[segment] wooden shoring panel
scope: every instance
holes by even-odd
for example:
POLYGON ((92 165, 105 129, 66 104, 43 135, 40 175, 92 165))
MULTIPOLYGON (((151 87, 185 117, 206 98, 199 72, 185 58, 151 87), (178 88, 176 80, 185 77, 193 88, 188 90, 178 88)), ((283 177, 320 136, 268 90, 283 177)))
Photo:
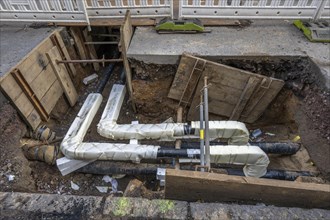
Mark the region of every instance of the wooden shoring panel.
POLYGON ((218 202, 235 202, 262 203, 280 206, 312 208, 321 208, 330 209, 330 184, 324 184, 306 183, 298 182, 266 179, 247 177, 233 176, 222 174, 203 172, 175 170, 176 169, 167 169, 166 173, 165 196, 166 199, 181 200, 193 202, 193 201, 218 202))
MULTIPOLYGON (((52 41, 50 37, 48 37, 39 44, 16 65, 1 78, 1 90, 6 95, 28 126, 32 129, 36 129, 42 120, 46 121, 49 115, 60 97, 64 93, 45 53, 49 51, 54 47, 54 40, 52 41), (16 81, 11 72, 16 69, 17 69, 21 72, 20 81, 25 81, 27 86, 30 87, 29 94, 26 93, 19 84, 23 84, 16 81), (30 99, 32 95, 33 100, 30 99), (43 108, 42 112, 39 111, 43 108)), ((56 36, 57 42, 55 45, 61 47, 63 54, 66 59, 70 59, 60 34, 57 29, 48 36, 56 36)))
POLYGON ((77 103, 78 95, 74 85, 68 73, 65 65, 61 63, 56 62, 62 60, 59 52, 56 46, 55 46, 45 54, 47 55, 47 56, 54 72, 61 85, 64 92, 71 106, 73 106, 77 103))
POLYGON ((176 75, 169 92, 168 97, 182 102, 182 96, 186 100, 191 100, 186 96, 191 96, 192 102, 187 102, 190 107, 187 117, 187 121, 199 120, 199 112, 195 109, 200 103, 200 93, 204 85, 202 80, 197 81, 192 79, 192 73, 195 73, 194 79, 202 79, 207 75, 210 86, 209 91, 209 112, 218 115, 225 117, 232 120, 239 120, 245 122, 252 123, 257 120, 282 88, 284 84, 284 81, 256 74, 196 57, 187 54, 183 54, 176 75), (197 68, 198 71, 194 71, 197 62, 204 62, 203 68, 197 68), (196 91, 193 95, 191 91, 196 91))
POLYGON ((127 57, 127 53, 133 34, 133 28, 131 23, 130 12, 131 11, 127 10, 124 22, 120 29, 120 36, 121 34, 120 41, 120 50, 122 54, 124 68, 126 76, 126 84, 129 95, 132 105, 133 110, 136 112, 136 108, 135 103, 133 98, 132 77, 132 73, 129 62, 127 57))

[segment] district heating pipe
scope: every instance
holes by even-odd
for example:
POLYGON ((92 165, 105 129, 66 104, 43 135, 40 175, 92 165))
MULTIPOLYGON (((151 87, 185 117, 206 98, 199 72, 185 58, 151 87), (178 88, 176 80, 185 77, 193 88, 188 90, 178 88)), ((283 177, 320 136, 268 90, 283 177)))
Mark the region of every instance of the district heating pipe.
MULTIPOLYGON (((101 136, 115 140, 127 140, 134 139, 138 140, 147 139, 153 139, 165 141, 173 141, 177 139, 198 139, 200 131, 199 121, 194 121, 190 123, 172 123, 150 124, 126 124, 118 125, 117 121, 119 114, 125 95, 126 90, 124 85, 115 84, 112 89, 106 106, 104 110, 100 121, 98 125, 98 132, 101 136)), ((209 130, 208 134, 210 139, 222 138, 227 139, 229 144, 238 145, 244 145, 248 143, 249 137, 249 133, 244 123, 233 121, 209 121, 209 130)))

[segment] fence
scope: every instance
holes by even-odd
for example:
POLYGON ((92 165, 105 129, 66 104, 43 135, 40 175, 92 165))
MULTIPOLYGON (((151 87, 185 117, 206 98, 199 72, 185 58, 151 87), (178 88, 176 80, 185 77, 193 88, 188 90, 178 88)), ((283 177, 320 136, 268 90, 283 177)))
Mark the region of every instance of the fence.
POLYGON ((188 0, 180 0, 179 17, 184 18, 209 18, 242 19, 316 19, 330 19, 330 11, 329 4, 330 0, 188 0))
POLYGON ((213 18, 236 19, 312 19, 316 20, 321 19, 330 19, 330 0, 172 0, 73 0, 0 0, 0 17, 1 21, 54 22, 58 23, 65 22, 87 23, 89 25, 89 21, 94 19, 117 18, 123 18, 127 10, 130 10, 132 17, 141 18, 171 17, 186 18, 213 18), (173 11, 178 11, 178 16, 174 16, 173 11))

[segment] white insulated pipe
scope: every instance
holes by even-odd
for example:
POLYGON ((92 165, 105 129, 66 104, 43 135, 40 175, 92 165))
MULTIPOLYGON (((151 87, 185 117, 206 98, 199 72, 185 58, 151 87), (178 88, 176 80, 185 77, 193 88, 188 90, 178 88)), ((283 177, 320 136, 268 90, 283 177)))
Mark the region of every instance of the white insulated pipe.
POLYGON ((157 158, 157 153, 159 146, 145 145, 130 144, 114 143, 86 143, 82 141, 102 101, 102 94, 92 93, 88 95, 86 100, 71 126, 68 131, 61 144, 61 150, 66 157, 71 159, 82 160, 116 160, 138 162, 143 158, 146 159, 153 159, 157 158))
MULTIPOLYGON (((200 122, 198 121, 193 121, 190 125, 187 123, 172 123, 150 124, 126 124, 118 125, 117 121, 119 114, 125 95, 126 90, 124 85, 114 84, 107 103, 98 126, 98 133, 104 137, 116 140, 124 140, 135 139, 139 140, 144 139, 156 139, 164 141, 173 141, 177 139, 199 138, 200 122)), ((221 138, 228 139, 228 144, 243 145, 248 144, 249 137, 249 133, 244 123, 233 121, 209 121, 209 137, 212 139, 221 138)))
MULTIPOLYGON (((78 160, 102 160, 125 161, 140 162, 141 159, 156 159, 158 150, 161 146, 116 143, 87 143, 82 141, 93 119, 102 102, 102 94, 92 93, 87 98, 85 102, 68 131, 61 144, 61 150, 67 158, 78 160)), ((241 146, 227 145, 229 146, 211 146, 211 162, 218 163, 244 165, 243 170, 246 176, 259 177, 265 174, 269 161, 267 156, 259 147, 239 145, 241 146)), ((210 123, 210 131, 214 130, 212 135, 220 135, 220 137, 231 137, 235 136, 234 140, 245 140, 245 132, 241 132, 239 124, 235 124, 239 129, 234 126, 229 127, 228 132, 225 128, 221 129, 215 126, 220 124, 215 122, 210 123)), ((147 132, 140 136, 139 132, 135 130, 136 134, 132 131, 138 127, 132 126, 127 134, 134 134, 139 137, 154 135, 153 131, 147 132)), ((169 128, 167 127, 156 127, 156 133, 161 134, 161 137, 165 137, 173 138, 177 131, 171 133, 169 132, 164 136, 160 128, 169 128)), ((106 109, 112 106, 112 102, 108 101, 106 109)), ((102 119, 107 119, 107 118, 108 114, 103 114, 102 119)), ((174 130, 178 124, 171 123, 174 130)), ((112 112, 113 115, 117 114, 116 119, 117 119, 119 112, 112 112)), ((196 126, 198 129, 198 122, 195 122, 196 126)), ((109 100, 114 97, 111 94, 109 100)), ((124 125, 122 126, 116 125, 123 129, 124 125)), ((116 90, 118 85, 114 85, 116 90)), ((227 123, 222 123, 223 126, 227 123)), ((237 141, 241 143, 243 141, 237 141)))

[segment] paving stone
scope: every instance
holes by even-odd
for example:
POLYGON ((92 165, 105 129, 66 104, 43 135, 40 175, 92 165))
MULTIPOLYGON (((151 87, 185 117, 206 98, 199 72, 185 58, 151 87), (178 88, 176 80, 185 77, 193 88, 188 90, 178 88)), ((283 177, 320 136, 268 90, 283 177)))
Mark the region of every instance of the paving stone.
POLYGON ((26 216, 32 216, 37 219, 41 217, 46 219, 47 215, 51 220, 54 216, 58 219, 89 219, 98 217, 102 211, 101 212, 102 197, 84 196, 59 195, 49 194, 42 194, 20 193, 0 193, 0 207, 1 213, 6 213, 15 212, 19 212, 16 216, 20 216, 20 213, 25 213, 26 216))
POLYGON ((135 218, 145 218, 160 219, 158 218, 167 219, 186 219, 188 212, 188 203, 186 202, 166 200, 151 200, 139 198, 117 197, 108 197, 105 202, 103 214, 110 217, 135 218))
POLYGON ((273 220, 298 219, 330 219, 330 210, 316 209, 289 208, 283 207, 279 207, 262 205, 240 205, 232 204, 210 203, 190 203, 191 217, 194 219, 222 219, 239 220, 244 219, 259 220, 269 219, 273 220))

